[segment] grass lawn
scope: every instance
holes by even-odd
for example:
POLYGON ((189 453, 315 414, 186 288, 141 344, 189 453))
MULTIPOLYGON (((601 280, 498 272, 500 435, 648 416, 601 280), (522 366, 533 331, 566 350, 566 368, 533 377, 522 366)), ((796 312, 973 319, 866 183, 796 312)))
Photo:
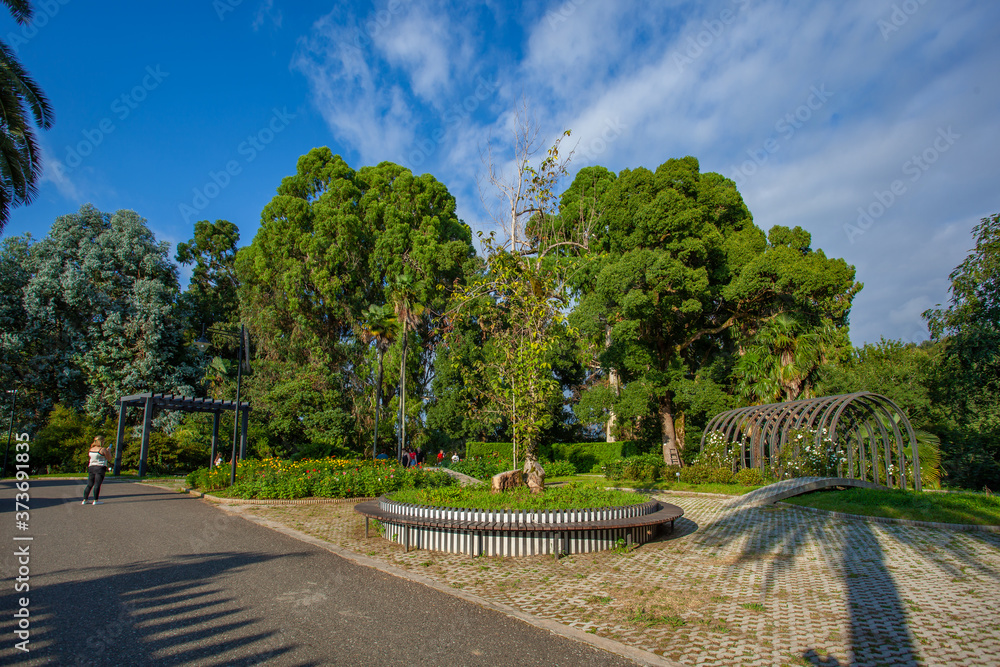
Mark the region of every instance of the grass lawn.
POLYGON ((945 493, 901 491, 897 490, 888 491, 852 488, 844 490, 822 491, 786 499, 784 502, 826 510, 862 515, 935 522, 982 525, 1000 525, 1000 496, 977 493, 945 493))
POLYGON ((565 482, 574 482, 594 484, 605 487, 611 486, 619 488, 642 489, 653 489, 723 494, 737 496, 762 487, 758 486, 746 486, 735 484, 717 484, 713 483, 695 484, 680 482, 659 481, 654 483, 643 483, 631 481, 611 481, 598 474, 579 474, 574 476, 546 477, 546 484, 555 484, 565 482))

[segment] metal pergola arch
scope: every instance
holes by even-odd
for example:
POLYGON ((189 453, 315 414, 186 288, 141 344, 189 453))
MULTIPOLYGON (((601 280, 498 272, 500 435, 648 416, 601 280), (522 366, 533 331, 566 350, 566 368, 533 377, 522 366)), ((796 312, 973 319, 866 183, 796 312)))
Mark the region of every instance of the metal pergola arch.
POLYGON ((906 446, 910 448, 913 471, 913 489, 921 492, 920 466, 916 435, 905 413, 887 397, 869 392, 848 394, 745 407, 724 412, 715 416, 706 427, 701 440, 702 449, 708 434, 721 432, 726 440, 739 446, 738 467, 754 467, 763 471, 767 460, 773 460, 782 449, 789 445, 787 437, 789 431, 802 428, 815 429, 817 445, 825 434, 848 457, 841 476, 852 479, 866 479, 870 470, 876 483, 908 489, 906 446), (889 473, 893 464, 899 468, 893 475, 889 473), (885 479, 880 479, 880 469, 885 472, 885 479))
MULTIPOLYGON (((147 392, 140 394, 125 396, 119 400, 119 415, 113 475, 118 476, 120 472, 124 435, 126 408, 144 406, 144 414, 140 458, 138 474, 140 478, 145 475, 148 450, 150 427, 155 409, 164 409, 191 412, 208 412, 214 414, 209 467, 213 464, 216 456, 220 416, 222 412, 237 411, 237 405, 235 401, 206 398, 197 398, 158 393, 147 392)), ((247 441, 246 437, 248 414, 250 410, 249 402, 241 402, 238 409, 241 419, 240 445, 238 455, 239 460, 245 458, 247 441)))

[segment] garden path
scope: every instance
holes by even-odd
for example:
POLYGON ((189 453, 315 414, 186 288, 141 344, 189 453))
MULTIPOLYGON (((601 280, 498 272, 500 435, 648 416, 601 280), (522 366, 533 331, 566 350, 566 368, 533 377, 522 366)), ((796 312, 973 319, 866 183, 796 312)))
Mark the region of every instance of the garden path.
POLYGON ((567 557, 555 562, 543 556, 518 559, 480 558, 426 551, 404 552, 401 546, 376 537, 364 539, 363 520, 348 505, 248 506, 242 512, 318 538, 345 552, 407 576, 419 577, 545 622, 552 622, 666 658, 676 665, 1000 665, 1000 585, 1000 536, 844 518, 791 506, 733 507, 727 498, 672 494, 663 498, 686 510, 674 533, 627 553, 604 552, 567 557))

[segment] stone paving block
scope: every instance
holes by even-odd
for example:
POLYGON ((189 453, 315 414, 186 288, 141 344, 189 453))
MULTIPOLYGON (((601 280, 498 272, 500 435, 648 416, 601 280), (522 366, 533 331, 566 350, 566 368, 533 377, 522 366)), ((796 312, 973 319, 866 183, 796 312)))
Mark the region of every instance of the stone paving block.
POLYGON ((670 495, 663 498, 686 511, 673 532, 624 555, 610 552, 569 556, 557 562, 546 556, 518 559, 482 558, 415 550, 405 554, 401 546, 376 537, 364 539, 363 521, 348 505, 254 506, 246 511, 293 527, 337 545, 530 613, 650 651, 686 665, 757 665, 1000 665, 1000 622, 994 610, 1000 608, 1000 535, 841 519, 788 506, 729 507, 725 498, 670 495))

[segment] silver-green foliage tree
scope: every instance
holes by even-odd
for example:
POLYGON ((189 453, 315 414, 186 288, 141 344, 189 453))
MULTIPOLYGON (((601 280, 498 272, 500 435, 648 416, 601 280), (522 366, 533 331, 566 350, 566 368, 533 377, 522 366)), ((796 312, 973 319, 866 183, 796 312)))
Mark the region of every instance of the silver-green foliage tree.
POLYGON ((168 244, 157 242, 143 218, 128 209, 108 215, 87 204, 79 212, 57 218, 46 237, 35 244, 28 236, 4 242, 3 280, 12 290, 4 293, 2 311, 13 327, 3 332, 2 368, 33 398, 41 416, 56 403, 83 408, 94 418, 116 415, 115 402, 120 396, 145 391, 186 392, 193 369, 186 364, 182 341, 183 322, 176 316, 178 285, 176 269, 168 258, 168 244))

